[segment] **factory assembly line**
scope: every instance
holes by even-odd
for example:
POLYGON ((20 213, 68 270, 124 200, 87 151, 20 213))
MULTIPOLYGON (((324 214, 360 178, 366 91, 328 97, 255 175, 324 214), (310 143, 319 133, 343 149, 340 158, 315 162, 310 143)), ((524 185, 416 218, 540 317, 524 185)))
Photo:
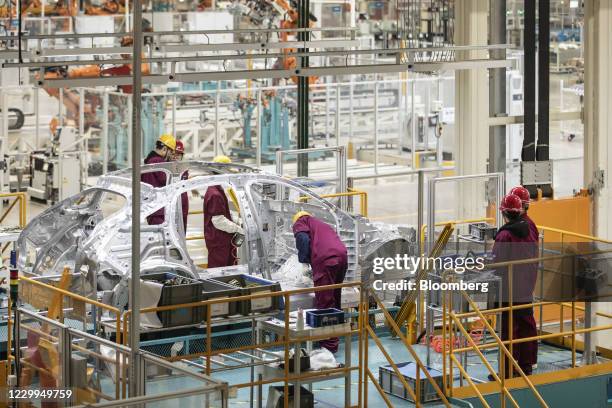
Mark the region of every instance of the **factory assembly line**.
POLYGON ((612 404, 612 227, 608 183, 612 56, 609 51, 611 7, 604 1, 524 0, 275 0, 0 1, 0 294, 0 407, 247 407, 251 408, 380 407, 605 407, 612 404))

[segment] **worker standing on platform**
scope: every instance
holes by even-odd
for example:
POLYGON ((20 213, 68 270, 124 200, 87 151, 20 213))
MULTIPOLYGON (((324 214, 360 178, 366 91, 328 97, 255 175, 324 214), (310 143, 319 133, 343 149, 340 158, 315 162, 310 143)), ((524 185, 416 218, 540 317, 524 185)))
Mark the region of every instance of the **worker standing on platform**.
MULTIPOLYGON (((533 235, 528 222, 522 218, 522 203, 519 197, 509 193, 502 200, 500 207, 505 223, 496 234, 493 252, 495 263, 529 259, 537 257, 537 239, 533 235)), ((509 292, 510 278, 508 269, 504 267, 496 272, 502 277, 502 306, 508 307, 510 299, 514 306, 533 302, 533 293, 537 277, 537 263, 516 265, 512 269, 512 299, 509 298, 509 292)), ((513 310, 512 339, 532 337, 537 335, 537 328, 534 316, 533 307, 513 310)), ((513 357, 526 375, 531 375, 532 367, 537 361, 537 353, 538 345, 537 340, 513 344, 513 357)), ((509 340, 509 312, 502 312, 502 340, 509 340)), ((506 377, 509 373, 512 363, 506 359, 505 364, 506 377)))
MULTIPOLYGON (((163 134, 156 142, 155 148, 148 154, 144 161, 144 164, 152 164, 161 163, 169 161, 172 157, 173 152, 176 148, 176 140, 171 134, 163 134)), ((141 175, 141 181, 157 188, 165 187, 167 181, 165 172, 156 171, 154 172, 146 172, 141 175)), ((158 225, 163 223, 165 219, 164 209, 162 208, 147 217, 147 221, 149 225, 158 225)))
MULTIPOLYGON (((203 208, 204 214, 204 230, 205 242, 208 252, 208 268, 212 268, 235 265, 237 261, 237 250, 244 238, 244 231, 242 227, 233 221, 231 216, 228 199, 222 185, 215 185, 207 188, 204 198, 203 208)), ((231 161, 229 157, 220 155, 214 158, 212 162, 229 164, 231 161)))
POLYGON ((530 231, 535 237, 537 242, 539 237, 539 233, 538 229, 536 225, 533 221, 527 214, 529 208, 530 202, 530 193, 525 187, 521 186, 516 186, 510 190, 509 194, 513 194, 517 196, 521 199, 522 205, 522 216, 524 220, 528 223, 530 227, 530 231))
MULTIPOLYGON (((315 287, 343 283, 348 265, 347 249, 335 231, 327 224, 310 215, 307 211, 300 211, 293 216, 293 231, 295 238, 299 261, 303 264, 310 264, 312 271, 312 277, 315 287)), ((319 291, 315 292, 315 308, 320 309, 332 308, 341 309, 341 288, 336 289, 319 291)), ((339 339, 337 337, 320 341, 320 345, 335 354, 338 349, 339 339)))
MULTIPOLYGON (((181 206, 183 222, 184 232, 186 235, 187 227, 187 223, 189 208, 189 201, 188 192, 181 193, 181 206)), ((173 153, 172 160, 175 161, 183 161, 185 151, 183 142, 179 140, 176 140, 176 147, 173 153)), ((187 180, 189 177, 189 173, 187 169, 181 176, 181 180, 187 180)))

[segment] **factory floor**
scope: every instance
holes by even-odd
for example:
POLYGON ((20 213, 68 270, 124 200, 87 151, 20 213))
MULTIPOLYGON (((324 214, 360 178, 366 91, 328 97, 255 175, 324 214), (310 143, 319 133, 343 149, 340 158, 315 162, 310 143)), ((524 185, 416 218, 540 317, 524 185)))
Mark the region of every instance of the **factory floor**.
MULTIPOLYGON (((327 408, 344 407, 344 379, 338 379, 314 383, 312 389, 314 395, 316 407, 327 408)), ((557 370, 569 367, 571 363, 571 352, 548 345, 541 344, 538 353, 538 365, 535 374, 557 370)), ((382 336, 381 341, 389 355, 393 358, 395 363, 413 361, 400 340, 389 337, 382 336)), ((487 382, 487 376, 489 372, 478 357, 471 354, 468 358, 467 370, 475 382, 487 382)), ((223 373, 214 373, 213 378, 233 384, 250 382, 250 369, 246 368, 223 373)), ((187 388, 180 378, 170 379, 161 379, 149 385, 149 391, 155 393, 187 388)), ((378 378, 378 367, 388 364, 384 356, 372 341, 370 341, 368 357, 370 369, 374 376, 378 378)), ((250 393, 250 389, 245 388, 238 391, 237 395, 229 400, 229 407, 258 407, 257 403, 250 393)), ((385 403, 373 384, 369 383, 367 407, 386 407, 385 403)), ((352 405, 356 404, 358 392, 358 381, 357 372, 354 372, 352 378, 352 405)), ((389 396, 393 406, 402 407, 410 407, 414 404, 393 396, 389 396)), ((486 357, 493 367, 497 369, 497 352, 486 352, 486 357)), ((426 347, 422 345, 414 345, 415 350, 423 362, 426 358, 426 347)), ((357 352, 358 344, 355 339, 352 344, 353 358, 353 364, 357 364, 358 360, 357 352)), ((339 362, 344 363, 344 345, 342 342, 336 357, 339 362)), ((267 384, 263 389, 263 401, 262 406, 266 408, 268 389, 267 384)), ((432 353, 432 364, 441 363, 439 354, 432 353)), ((181 402, 181 406, 192 406, 186 399, 181 402)), ((433 402, 426 406, 439 407, 444 405, 433 402)), ((455 372, 455 384, 459 387, 458 372, 455 372)))

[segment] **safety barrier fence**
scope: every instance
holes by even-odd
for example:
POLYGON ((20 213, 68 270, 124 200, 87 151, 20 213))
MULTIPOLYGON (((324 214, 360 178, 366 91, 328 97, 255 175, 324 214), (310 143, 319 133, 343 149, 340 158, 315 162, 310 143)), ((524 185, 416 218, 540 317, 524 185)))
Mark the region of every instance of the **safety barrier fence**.
MULTIPOLYGON (((500 407, 505 407, 507 398, 513 406, 518 407, 517 403, 508 390, 506 380, 512 379, 515 372, 533 393, 540 406, 544 407, 548 406, 529 378, 524 372, 513 357, 513 350, 515 345, 525 342, 567 337, 571 337, 571 367, 576 368, 576 335, 612 329, 612 324, 590 327, 578 328, 576 324, 576 302, 533 302, 526 304, 514 305, 512 298, 512 285, 508 285, 508 306, 500 307, 486 310, 481 310, 471 297, 464 291, 460 291, 461 296, 469 305, 471 311, 458 313, 452 310, 453 304, 452 293, 448 293, 443 296, 442 334, 444 341, 442 349, 442 355, 444 378, 444 385, 447 395, 453 395, 453 366, 455 365, 478 397, 485 408, 490 406, 455 354, 473 352, 478 356, 500 387, 500 407), (515 339, 513 335, 513 311, 544 305, 559 305, 559 307, 570 307, 572 312, 571 330, 563 330, 563 325, 558 333, 539 334, 535 336, 515 339), (478 317, 483 323, 486 330, 494 341, 477 344, 467 331, 464 321, 468 318, 478 317), (499 314, 504 312, 508 313, 507 323, 509 327, 508 340, 502 340, 486 316, 499 314), (482 349, 499 348, 499 366, 497 371, 493 368, 484 355, 482 349), (458 331, 470 346, 455 347, 455 335, 458 331), (505 368, 505 364, 513 365, 505 368), (448 373, 452 375, 447 379, 448 373)), ((488 265, 491 269, 500 268, 507 268, 508 281, 513 282, 513 271, 517 266, 553 260, 558 260, 577 256, 574 254, 549 256, 509 262, 502 262, 488 265)), ((612 253, 612 249, 607 251, 591 251, 581 255, 598 255, 612 253)), ((612 318, 612 316, 604 313, 599 313, 603 317, 612 318)))
MULTIPOLYGON (((534 302, 527 304, 514 305, 512 301, 512 284, 509 288, 509 306, 481 310, 473 299, 464 291, 458 292, 470 307, 470 312, 455 312, 452 292, 445 293, 442 298, 442 352, 443 391, 439 392, 431 378, 427 378, 444 404, 448 406, 448 401, 440 395, 452 397, 454 386, 454 365, 459 371, 460 380, 465 379, 485 408, 490 406, 474 381, 455 354, 472 352, 477 355, 499 385, 501 407, 505 407, 508 399, 516 408, 518 404, 507 387, 507 381, 513 377, 513 372, 517 373, 522 380, 532 392, 540 406, 548 406, 532 382, 513 358, 514 345, 526 342, 567 337, 571 337, 571 367, 576 368, 576 335, 612 329, 612 324, 580 328, 576 324, 576 310, 585 310, 572 302, 534 302), (559 333, 541 333, 536 336, 526 338, 512 339, 513 311, 543 305, 557 305, 561 308, 568 307, 572 310, 571 331, 563 330, 562 324, 559 333), (483 333, 487 332, 494 341, 477 344, 465 324, 469 318, 477 318, 482 323, 483 333), (491 317, 506 311, 509 316, 508 323, 510 327, 508 340, 502 340, 495 330, 491 317), (498 370, 496 371, 481 350, 498 348, 500 357, 498 370), (464 338, 463 347, 455 347, 456 340, 460 337, 464 338), (512 364, 512 367, 505 367, 504 364, 512 364), (507 368, 511 369, 506 377, 507 368)), ((558 260, 578 256, 609 254, 612 250, 539 257, 525 260, 495 263, 487 265, 490 269, 508 267, 508 281, 513 282, 513 268, 519 265, 541 263, 545 261, 558 260)), ((368 349, 367 336, 374 338, 376 344, 394 370, 409 396, 420 406, 420 386, 414 391, 400 374, 397 368, 372 329, 366 321, 364 349, 368 349)), ((425 369, 419 359, 415 356, 409 343, 396 325, 394 320, 374 293, 370 291, 369 296, 375 299, 378 307, 382 310, 391 329, 396 332, 415 360, 416 368, 416 384, 419 384, 419 373, 425 369)), ((366 354, 363 363, 366 371, 365 377, 371 379, 389 407, 394 406, 369 370, 366 354)), ((609 243, 609 241, 586 235, 576 234, 562 230, 548 229, 562 234, 599 242, 609 243)), ((607 318, 612 318, 611 314, 596 312, 595 315, 607 318)), ((484 221, 483 220, 458 221, 454 224, 484 221)), ((362 301, 362 307, 368 307, 366 303, 362 301)), ((367 394, 367 386, 363 390, 367 394)))
MULTIPOLYGON (((392 331, 397 335, 416 364, 416 387, 413 388, 406 380, 393 359, 385 349, 380 339, 376 334, 370 323, 369 319, 362 319, 362 333, 359 346, 360 350, 360 355, 363 355, 362 369, 360 373, 360 392, 363 392, 363 401, 368 401, 368 380, 372 381, 375 387, 389 408, 394 408, 393 404, 378 382, 368 366, 369 338, 372 338, 378 348, 382 353, 406 391, 418 407, 422 406, 421 400, 424 389, 420 386, 421 382, 421 375, 425 376, 439 398, 446 407, 451 406, 443 390, 432 377, 427 369, 410 343, 406 335, 402 332, 385 306, 371 288, 367 288, 367 295, 375 301, 377 306, 383 313, 386 321, 392 331)), ((361 307, 367 310, 370 303, 362 299, 361 307)))
MULTIPOLYGON (((362 288, 361 281, 278 292, 269 292, 226 298, 212 299, 184 304, 145 308, 141 309, 140 313, 148 313, 165 312, 175 310, 205 307, 205 316, 202 326, 204 330, 205 347, 203 352, 183 354, 167 359, 171 361, 181 361, 202 358, 205 364, 199 366, 207 375, 211 375, 215 370, 212 366, 221 364, 213 357, 220 356, 231 360, 234 353, 245 355, 249 358, 259 360, 261 366, 266 360, 260 356, 273 354, 270 349, 279 349, 283 354, 280 358, 284 365, 283 374, 279 376, 230 385, 231 389, 253 388, 280 382, 284 382, 284 406, 289 407, 289 393, 288 388, 290 383, 296 384, 297 389, 300 381, 333 376, 346 376, 349 389, 351 372, 360 370, 361 365, 351 366, 350 357, 343 367, 325 369, 309 372, 290 373, 290 350, 292 346, 297 347, 303 343, 314 342, 334 337, 343 337, 348 340, 353 336, 362 336, 361 330, 352 328, 351 325, 345 325, 330 333, 302 335, 290 327, 291 296, 345 288, 362 288), (214 306, 269 298, 281 298, 283 307, 279 314, 282 318, 283 324, 278 328, 279 340, 258 342, 254 340, 249 345, 220 349, 214 349, 212 342, 213 336, 213 325, 218 324, 227 324, 231 322, 231 318, 213 318, 212 313, 214 306)), ((131 315, 131 309, 124 314, 122 338, 126 341, 129 337, 129 319, 131 315)), ((362 327, 364 318, 363 314, 364 310, 359 308, 357 327, 362 327)), ((258 315, 252 315, 253 323, 255 326, 258 315)), ((269 319, 264 313, 260 318, 269 319)), ((350 400, 345 406, 350 406, 350 400)), ((346 344, 349 349, 351 344, 346 344)), ((241 364, 238 368, 244 368, 241 364)), ((299 401, 298 397, 294 398, 299 401)))
MULTIPOLYGON (((37 302, 46 303, 50 299, 52 304, 61 305, 65 305, 65 299, 71 302, 70 312, 77 322, 80 316, 83 330, 87 332, 87 322, 86 315, 89 311, 94 318, 92 330, 96 331, 100 327, 103 316, 103 312, 108 312, 114 322, 117 333, 121 333, 121 311, 113 306, 73 293, 65 289, 54 286, 36 279, 24 276, 19 276, 20 290, 23 296, 24 291, 28 293, 24 299, 22 295, 22 301, 27 302, 37 302), (32 290, 27 287, 32 285, 32 290)), ((59 312, 58 320, 64 323, 65 315, 64 308, 59 306, 59 312)), ((121 344, 122 340, 119 334, 116 340, 116 344, 121 344)), ((45 305, 41 304, 44 308, 50 308, 50 304, 45 305)))
MULTIPOLYGON (((555 242, 558 247, 556 252, 562 253, 579 243, 589 243, 597 245, 602 244, 611 244, 612 241, 586 234, 577 233, 561 229, 538 225, 537 227, 540 232, 542 248, 541 255, 543 255, 544 243, 548 241, 555 242)), ((559 326, 561 330, 564 323, 565 308, 570 305, 562 302, 559 306, 559 326)), ((539 305, 540 321, 540 330, 542 330, 544 318, 544 305, 539 305)), ((573 309, 583 312, 590 312, 584 307, 575 304, 573 309)), ((598 312, 595 315, 606 317, 604 313, 598 312)), ((541 269, 545 271, 544 265, 540 265, 541 269)), ((572 314, 572 320, 575 316, 575 310, 572 314)))
MULTIPOLYGON (((24 229, 26 225, 27 203, 26 194, 23 192, 16 192, 14 193, 0 193, 0 200, 4 200, 13 199, 6 209, 4 209, 2 215, 0 215, 0 224, 2 224, 8 216, 8 215, 12 213, 15 208, 18 208, 18 225, 20 229, 24 229)), ((1 253, 3 254, 9 247, 11 243, 7 242, 2 248, 1 253)))
MULTIPOLYGON (((481 218, 475 218, 471 219, 455 220, 440 222, 435 223, 434 227, 445 227, 449 224, 453 229, 453 230, 458 232, 456 228, 457 225, 464 225, 468 224, 481 222, 485 222, 489 223, 495 221, 495 219, 490 217, 485 217, 481 218)), ((427 224, 423 224, 420 231, 420 241, 421 255, 425 255, 425 247, 426 233, 428 225, 427 224)), ((426 300, 424 295, 423 297, 419 292, 418 301, 420 305, 420 310, 425 310, 425 304, 426 300)), ((419 318, 419 327, 425 327, 425 313, 420 313, 419 318)))
MULTIPOLYGON (((369 308, 368 298, 374 299, 391 330, 398 335, 417 365, 417 385, 421 374, 429 381, 443 403, 448 407, 448 397, 453 395, 455 366, 484 406, 490 406, 456 354, 473 353, 481 359, 499 386, 501 406, 506 407, 506 400, 517 406, 509 390, 507 381, 513 377, 512 370, 506 378, 506 361, 511 362, 522 380, 531 390, 541 406, 547 406, 533 384, 512 358, 514 345, 529 341, 570 337, 572 346, 572 367, 576 367, 576 335, 612 329, 612 325, 577 328, 576 311, 583 309, 574 302, 534 302, 527 304, 514 305, 512 301, 512 288, 509 288, 509 306, 482 310, 466 292, 457 292, 470 305, 470 311, 453 311, 453 292, 442 297, 442 367, 443 376, 441 388, 437 386, 407 338, 400 329, 385 306, 371 289, 358 282, 272 293, 265 293, 221 299, 213 299, 185 304, 141 309, 142 314, 200 307, 205 307, 205 317, 202 325, 206 347, 203 352, 182 354, 168 359, 172 361, 201 358, 206 362, 201 367, 208 376, 216 370, 212 367, 220 362, 213 357, 235 353, 266 353, 265 349, 280 348, 284 355, 280 359, 285 362, 283 376, 231 385, 233 389, 251 388, 262 385, 283 382, 285 390, 285 404, 288 404, 288 385, 312 377, 344 374, 359 371, 359 406, 368 399, 368 380, 372 381, 388 405, 392 406, 390 400, 380 387, 369 367, 367 353, 370 338, 377 345, 395 372, 399 374, 397 366, 382 344, 368 318, 369 308), (329 338, 330 334, 315 336, 291 336, 290 325, 291 296, 345 287, 359 288, 361 295, 357 316, 357 329, 349 326, 345 330, 334 332, 334 336, 357 336, 359 340, 359 367, 347 366, 314 373, 289 373, 289 351, 292 345, 329 338), (283 313, 284 323, 280 340, 252 343, 246 346, 221 349, 214 349, 212 342, 213 326, 217 324, 227 324, 228 319, 213 318, 212 311, 215 305, 262 299, 280 296, 284 303, 283 313), (504 312, 509 312, 509 325, 512 326, 513 311, 542 305, 555 305, 572 309, 571 330, 561 330, 557 333, 540 334, 527 338, 513 339, 511 329, 507 340, 501 339, 486 317, 504 312), (477 344, 465 327, 465 320, 478 317, 493 341, 477 344), (497 348, 501 356, 498 373, 483 354, 483 350, 497 348), (464 342, 455 346, 455 339, 463 336, 464 342)), ((117 309, 27 277, 21 277, 22 281, 52 292, 61 298, 67 297, 120 315, 117 309)), ((516 266, 569 258, 577 254, 562 254, 517 261, 489 264, 488 268, 508 267, 509 282, 516 266)), ((121 328, 119 316, 113 323, 116 334, 115 341, 127 343, 130 311, 123 315, 121 328)), ((408 393, 420 406, 421 388, 411 389, 402 376, 397 375, 408 393)), ((43 338, 60 336, 35 327, 30 331, 43 338)), ((126 378, 127 365, 118 365, 121 378, 126 378)), ((121 390, 116 390, 116 394, 125 397, 127 384, 123 381, 121 390)), ((593 251, 579 255, 592 255, 605 254, 612 251, 593 251)), ((596 312, 599 317, 612 318, 611 314, 596 312)), ((104 357, 103 361, 110 363, 115 360, 104 357)), ((610 242, 593 237, 583 236, 604 242, 610 242)), ((61 323, 51 325, 45 318, 50 327, 58 327, 61 323)))
POLYGON ((70 327, 34 312, 18 308, 16 321, 17 367, 18 387, 32 389, 62 389, 71 394, 66 398, 58 398, 57 402, 66 406, 114 406, 121 400, 121 406, 138 400, 142 403, 166 400, 180 401, 196 395, 204 396, 205 407, 226 407, 228 394, 227 384, 214 380, 207 376, 170 363, 148 353, 140 352, 137 364, 128 361, 130 349, 126 347, 70 327), (138 399, 125 399, 128 395, 120 392, 120 384, 127 384, 127 370, 141 370, 144 375, 140 376, 141 382, 138 388, 142 391, 138 399), (177 377, 181 378, 180 384, 172 379, 177 377), (167 389, 172 389, 173 393, 166 393, 167 389))
MULTIPOLYGON (((352 188, 348 188, 346 192, 342 192, 322 195, 319 197, 327 199, 332 198, 350 197, 359 196, 360 202, 360 210, 359 214, 365 217, 369 216, 368 215, 368 193, 364 191, 352 188)), ((310 197, 300 197, 300 201, 307 201, 310 197)))
MULTIPOLYGON (((97 333, 104 312, 108 312, 109 316, 114 315, 114 324, 119 334, 121 326, 121 313, 118 309, 108 305, 48 284, 35 279, 20 275, 20 282, 21 302, 31 304, 40 309, 56 310, 56 313, 42 312, 47 314, 47 319, 64 323, 67 314, 73 324, 80 321, 82 330, 86 332, 90 328, 97 333), (93 316, 93 326, 88 325, 87 315, 93 316), (66 302, 70 306, 65 313, 66 302)), ((7 356, 9 361, 14 361, 13 351, 14 331, 13 327, 15 323, 11 302, 8 303, 7 333, 7 356)), ((120 333, 115 340, 117 344, 121 343, 120 333)))

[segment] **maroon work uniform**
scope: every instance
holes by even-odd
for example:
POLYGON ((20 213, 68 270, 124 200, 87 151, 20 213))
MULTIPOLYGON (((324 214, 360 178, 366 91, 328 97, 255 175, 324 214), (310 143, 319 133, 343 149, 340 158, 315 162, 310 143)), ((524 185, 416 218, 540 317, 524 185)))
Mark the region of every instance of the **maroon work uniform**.
POLYGON ((531 234, 535 237, 535 241, 538 242, 539 240, 539 233, 538 229, 536 225, 533 221, 527 214, 528 213, 524 213, 522 216, 525 221, 529 224, 530 234, 531 234))
MULTIPOLYGON (((181 206, 183 221, 184 231, 186 235, 187 229, 187 221, 189 209, 189 201, 188 192, 185 192, 181 194, 181 206)), ((188 171, 185 171, 181 176, 181 180, 186 180, 190 177, 188 171)))
MULTIPOLYGON (((528 259, 537 257, 538 247, 537 240, 527 220, 520 218, 518 220, 507 223, 499 230, 496 236, 493 251, 495 258, 494 262, 504 262, 514 260, 528 259)), ((533 293, 537 277, 537 263, 518 265, 513 267, 512 299, 513 305, 518 305, 533 302, 533 293)), ((537 335, 537 328, 533 313, 533 308, 513 310, 512 339, 531 337, 537 335)), ((513 344, 513 356, 527 376, 532 373, 532 365, 537 362, 537 353, 538 345, 537 340, 513 344)), ((502 306, 508 306, 508 296, 509 278, 507 269, 503 268, 497 272, 502 275, 502 306)), ((502 340, 509 340, 509 312, 502 312, 502 340)), ((506 374, 510 373, 511 362, 505 360, 506 374)))
POLYGON ((237 259, 233 250, 232 241, 233 235, 224 231, 219 230, 213 225, 212 218, 219 215, 223 216, 231 220, 228 200, 223 189, 220 185, 208 187, 205 194, 203 206, 204 214, 204 228, 205 242, 208 252, 208 268, 235 265, 237 259))
MULTIPOLYGON (((296 238, 296 245, 298 249, 298 256, 301 263, 310 263, 313 275, 313 280, 315 287, 343 283, 347 268, 347 249, 334 230, 327 224, 311 216, 302 216, 293 224, 293 232, 296 238)), ((341 309, 341 289, 315 291, 315 307, 319 309, 332 308, 341 309)), ((337 337, 320 341, 320 345, 334 353, 338 350, 339 339, 337 337)))
MULTIPOLYGON (((166 174, 163 172, 149 172, 141 175, 141 181, 154 187, 159 188, 166 186, 166 174)), ((163 223, 165 218, 164 209, 162 208, 147 217, 147 221, 149 225, 158 225, 163 223)), ((145 164, 153 164, 166 162, 165 159, 154 151, 151 151, 144 161, 145 164)))

